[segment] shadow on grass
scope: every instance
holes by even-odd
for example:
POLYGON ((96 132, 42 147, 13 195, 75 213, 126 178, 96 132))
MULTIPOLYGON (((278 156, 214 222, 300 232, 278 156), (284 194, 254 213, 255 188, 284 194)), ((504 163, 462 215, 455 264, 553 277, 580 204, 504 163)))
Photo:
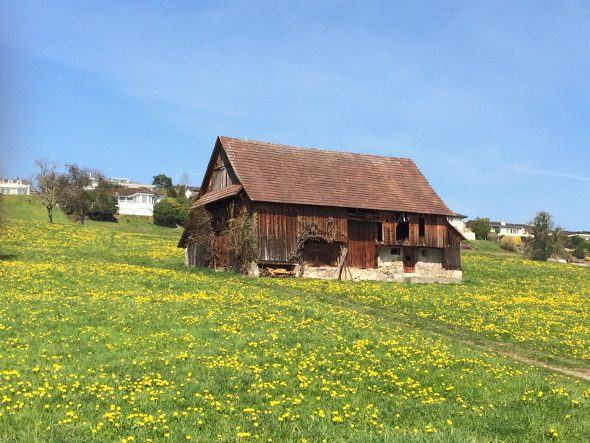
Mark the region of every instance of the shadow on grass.
POLYGON ((16 259, 17 257, 17 255, 15 254, 6 254, 0 253, 0 261, 4 261, 16 259))

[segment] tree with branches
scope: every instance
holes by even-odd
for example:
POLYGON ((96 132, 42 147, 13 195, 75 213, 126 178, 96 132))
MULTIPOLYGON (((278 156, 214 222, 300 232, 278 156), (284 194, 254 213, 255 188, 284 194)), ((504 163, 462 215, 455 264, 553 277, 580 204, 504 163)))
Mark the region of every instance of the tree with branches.
MULTIPOLYGON (((67 214, 74 214, 80 224, 83 224, 86 216, 91 208, 93 197, 90 189, 91 179, 91 171, 86 168, 81 168, 74 164, 66 164, 67 172, 60 177, 61 197, 61 201, 63 205, 64 212, 67 214)), ((100 176, 99 179, 100 180, 101 175, 93 171, 92 176, 100 176)))
POLYGON ((63 195, 62 188, 63 181, 62 174, 57 172, 55 163, 39 159, 35 161, 38 170, 32 175, 31 185, 43 205, 47 209, 48 223, 53 223, 53 209, 58 206, 62 200, 63 195))
POLYGON ((561 247, 559 239, 560 228, 555 226, 552 216, 546 212, 542 211, 537 213, 532 222, 532 231, 533 237, 525 244, 525 257, 532 260, 545 261, 553 255, 557 253, 561 247))

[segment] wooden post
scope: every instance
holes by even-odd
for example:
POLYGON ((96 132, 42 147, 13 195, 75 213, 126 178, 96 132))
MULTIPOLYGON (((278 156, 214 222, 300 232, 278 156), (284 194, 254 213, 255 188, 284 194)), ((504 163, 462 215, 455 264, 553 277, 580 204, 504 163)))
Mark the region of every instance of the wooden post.
POLYGON ((341 246, 341 252, 338 265, 338 280, 341 280, 342 275, 342 271, 344 267, 345 262, 348 250, 349 249, 345 246, 341 246))

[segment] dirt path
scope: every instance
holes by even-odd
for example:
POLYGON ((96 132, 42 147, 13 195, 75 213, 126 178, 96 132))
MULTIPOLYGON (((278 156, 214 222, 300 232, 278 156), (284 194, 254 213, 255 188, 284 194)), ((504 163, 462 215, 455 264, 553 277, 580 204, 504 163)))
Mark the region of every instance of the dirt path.
POLYGON ((454 337, 438 332, 425 330, 433 335, 452 341, 458 342, 471 348, 487 352, 491 352, 499 354, 522 363, 528 364, 534 366, 580 379, 590 382, 590 368, 583 367, 575 368, 566 367, 558 365, 546 363, 530 357, 519 354, 511 350, 503 349, 506 345, 502 344, 498 344, 495 346, 488 344, 487 345, 481 344, 475 342, 454 337))

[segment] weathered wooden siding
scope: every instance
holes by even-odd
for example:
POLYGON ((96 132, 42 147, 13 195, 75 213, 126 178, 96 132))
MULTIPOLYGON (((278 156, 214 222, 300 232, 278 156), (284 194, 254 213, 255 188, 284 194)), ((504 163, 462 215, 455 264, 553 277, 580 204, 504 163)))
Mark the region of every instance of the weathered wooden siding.
POLYGON ((228 258, 227 253, 227 235, 216 235, 214 239, 214 254, 213 258, 214 264, 213 268, 225 268, 228 262, 227 259, 228 258))
POLYGON ((321 232, 330 234, 331 238, 334 242, 345 242, 347 238, 347 227, 346 210, 341 208, 330 208, 296 205, 256 204, 254 208, 258 230, 259 257, 261 261, 291 262, 297 252, 297 243, 298 235, 307 227, 313 225, 321 232))
POLYGON ((460 270, 461 268, 460 254, 461 248, 461 238, 453 228, 449 227, 447 230, 448 234, 445 238, 445 246, 442 252, 442 265, 444 268, 449 270, 452 269, 460 270))
POLYGON ((419 245, 422 246, 437 248, 443 248, 445 245, 445 239, 447 232, 446 218, 444 216, 432 215, 424 215, 425 223, 425 234, 423 238, 419 238, 419 245))
POLYGON ((255 218, 258 230, 259 259, 262 261, 289 262, 296 253, 297 235, 297 214, 291 206, 266 204, 268 205, 257 205, 255 210, 256 214, 255 218))
POLYGON ((237 179, 228 159, 226 155, 221 148, 214 162, 206 188, 206 192, 208 192, 224 188, 230 185, 238 183, 237 179))
POLYGON ((348 224, 348 248, 347 263, 349 267, 366 268, 377 268, 377 231, 379 224, 374 222, 366 222, 350 220, 348 224))

